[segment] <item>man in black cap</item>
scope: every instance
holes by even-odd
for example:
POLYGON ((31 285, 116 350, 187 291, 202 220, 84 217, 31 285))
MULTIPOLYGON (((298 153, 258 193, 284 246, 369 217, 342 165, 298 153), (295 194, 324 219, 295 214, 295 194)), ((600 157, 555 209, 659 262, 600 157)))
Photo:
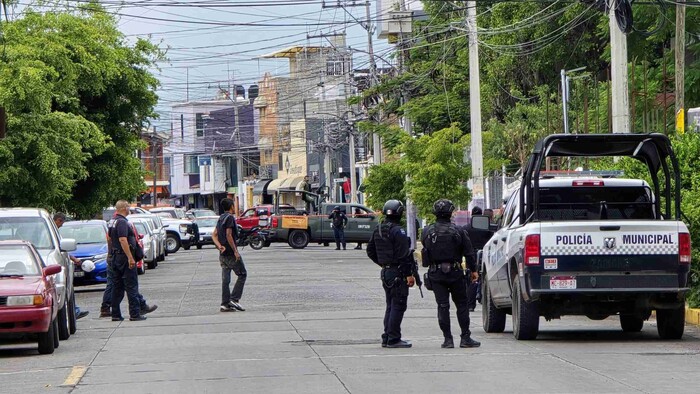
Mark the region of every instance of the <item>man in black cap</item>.
POLYGON ((340 250, 340 246, 342 245, 343 250, 346 250, 346 245, 344 233, 344 229, 348 222, 347 215, 346 217, 345 212, 341 211, 340 206, 335 206, 333 210, 330 214, 328 218, 331 220, 331 224, 334 231, 334 236, 336 244, 336 250, 340 250))

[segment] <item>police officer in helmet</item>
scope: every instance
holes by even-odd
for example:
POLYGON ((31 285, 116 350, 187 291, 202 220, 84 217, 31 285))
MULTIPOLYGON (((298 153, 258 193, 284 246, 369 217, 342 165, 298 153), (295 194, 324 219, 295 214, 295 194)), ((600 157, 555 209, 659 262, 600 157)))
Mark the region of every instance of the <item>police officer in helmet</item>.
POLYGON ((383 211, 386 221, 380 224, 374 232, 367 246, 367 255, 373 262, 382 267, 381 277, 386 296, 386 310, 384 318, 384 332, 382 336, 382 347, 395 348, 410 348, 413 344, 402 339, 400 325, 407 307, 407 301, 409 290, 415 283, 413 275, 413 261, 410 249, 410 241, 404 228, 400 226, 401 217, 405 209, 402 203, 397 200, 389 200, 384 204, 383 211))
POLYGON ((422 235, 422 263, 424 267, 429 267, 428 277, 434 293, 438 308, 438 322, 444 336, 443 348, 454 348, 454 343, 450 326, 449 301, 450 295, 457 308, 457 316, 461 331, 460 348, 480 347, 480 343, 471 338, 471 333, 469 327, 469 315, 467 289, 467 283, 478 279, 474 250, 468 235, 463 229, 451 223, 450 219, 455 208, 453 203, 445 198, 434 202, 433 211, 438 221, 424 229, 422 235), (467 266, 471 273, 470 277, 467 276, 467 266), (466 261, 466 266, 462 261, 463 256, 466 261))

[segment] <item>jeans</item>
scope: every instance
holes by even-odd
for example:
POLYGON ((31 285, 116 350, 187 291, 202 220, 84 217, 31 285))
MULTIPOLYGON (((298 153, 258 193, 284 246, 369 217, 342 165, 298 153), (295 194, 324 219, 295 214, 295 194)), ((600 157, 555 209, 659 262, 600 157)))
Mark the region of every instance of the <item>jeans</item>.
POLYGON ((333 227, 334 232, 334 236, 337 248, 339 249, 342 243, 342 246, 344 250, 346 247, 346 243, 344 234, 344 230, 343 228, 339 228, 333 227))
MULTIPOLYGON (((107 261, 107 282, 105 290, 103 296, 101 307, 102 310, 108 310, 111 308, 112 300, 113 278, 112 258, 108 256, 107 261)), ((146 309, 147 304, 145 299, 140 292, 138 294, 140 309, 146 309)))
POLYGON ((407 302, 409 291, 407 283, 398 270, 392 269, 382 269, 382 277, 383 287, 385 291, 386 299, 386 307, 384 319, 384 332, 382 336, 382 342, 389 344, 393 344, 401 341, 401 323, 405 312, 407 308, 407 302))
POLYGON ((442 331, 445 338, 452 338, 450 323, 450 316, 449 312, 450 306, 450 295, 457 308, 457 317, 461 330, 461 338, 469 338, 471 334, 469 327, 469 312, 466 280, 462 271, 454 270, 448 273, 444 273, 439 270, 429 272, 429 274, 438 308, 438 318, 439 326, 442 331))
POLYGON ((235 256, 224 255, 220 255, 220 263, 222 270, 222 290, 221 305, 224 306, 228 305, 230 301, 239 302, 242 296, 243 290, 247 276, 247 272, 242 258, 238 260, 236 260, 235 256), (231 273, 232 271, 236 274, 237 278, 236 282, 232 290, 230 290, 231 273))
POLYGON ((130 269, 126 255, 120 254, 114 256, 112 264, 113 271, 112 276, 113 281, 111 305, 112 311, 112 318, 122 318, 120 304, 124 297, 124 292, 126 291, 129 307, 129 314, 131 318, 140 317, 140 301, 138 295, 138 284, 136 267, 130 269))

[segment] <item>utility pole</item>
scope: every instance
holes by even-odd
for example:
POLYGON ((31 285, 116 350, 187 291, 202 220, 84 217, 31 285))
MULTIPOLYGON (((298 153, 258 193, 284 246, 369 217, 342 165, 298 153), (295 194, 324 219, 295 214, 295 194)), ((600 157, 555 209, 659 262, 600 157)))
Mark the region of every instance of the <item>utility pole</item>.
POLYGON ((356 164, 355 155, 355 145, 354 124, 354 120, 348 124, 349 130, 348 129, 349 145, 349 164, 351 169, 350 173, 351 189, 351 194, 350 203, 357 203, 357 193, 356 186, 357 184, 355 168, 356 164))
MULTIPOLYGON (((366 19, 367 17, 366 27, 368 38, 368 49, 370 68, 369 88, 371 88, 378 83, 376 62, 374 57, 373 42, 373 30, 371 20, 370 3, 368 0, 365 4, 366 8, 366 19)), ((382 163, 382 149, 380 137, 377 133, 373 133, 373 164, 377 165, 382 163)))
POLYGON ((609 24, 611 47, 611 73, 612 95, 612 125, 613 133, 630 133, 629 100, 628 84, 627 51, 627 41, 625 33, 621 31, 616 22, 615 11, 618 5, 618 0, 611 0, 611 6, 609 12, 609 24))
POLYGON ((563 111, 564 133, 569 135, 568 107, 568 91, 569 91, 568 87, 569 83, 568 82, 568 78, 566 74, 566 70, 562 69, 561 72, 561 79, 562 99, 563 111))
POLYGON ((483 173, 482 132, 480 95, 479 60, 477 29, 476 6, 476 1, 467 1, 467 21, 469 32, 469 82, 471 138, 471 160, 474 196, 479 196, 479 191, 483 197, 485 191, 483 173))
POLYGON ((151 138, 152 148, 152 161, 153 175, 152 206, 157 208, 157 146, 156 125, 153 128, 153 133, 151 138))
POLYGON ((684 2, 676 4, 676 26, 675 49, 675 103, 676 125, 677 131, 682 133, 685 128, 684 91, 685 85, 684 81, 685 61, 685 26, 686 6, 684 2))

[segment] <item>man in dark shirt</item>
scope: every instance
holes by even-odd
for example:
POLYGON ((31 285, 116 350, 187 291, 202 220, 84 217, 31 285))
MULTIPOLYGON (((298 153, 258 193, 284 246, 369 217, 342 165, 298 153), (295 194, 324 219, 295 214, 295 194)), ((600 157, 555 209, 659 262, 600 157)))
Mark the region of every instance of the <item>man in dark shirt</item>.
POLYGON ((247 278, 247 272, 235 241, 237 230, 237 225, 235 219, 234 203, 232 199, 228 198, 221 199, 220 205, 223 211, 212 234, 212 239, 220 253, 219 259, 222 270, 222 295, 220 312, 245 311, 239 302, 241 298, 245 282, 247 278), (232 290, 230 290, 231 273, 232 271, 236 274, 237 280, 232 290))
POLYGON ((333 210, 329 215, 328 219, 329 218, 334 231, 334 236, 336 244, 336 250, 340 250, 340 246, 342 245, 343 250, 347 249, 344 234, 344 229, 348 222, 347 216, 345 214, 340 208, 339 206, 335 206, 333 210))
POLYGON ((130 321, 139 321, 146 320, 146 317, 141 314, 140 305, 140 300, 138 296, 138 286, 136 266, 136 262, 132 250, 139 248, 133 231, 126 218, 129 214, 130 210, 129 202, 120 199, 115 205, 117 215, 112 229, 109 235, 112 240, 116 240, 118 242, 112 242, 112 249, 109 251, 112 256, 113 281, 111 310, 112 314, 112 321, 120 321, 124 320, 121 314, 120 304, 123 299, 125 290, 128 298, 130 321))
POLYGON ((400 326, 406 309, 409 290, 415 283, 413 275, 413 258, 409 247, 410 241, 405 230, 400 226, 401 217, 404 211, 404 205, 399 200, 388 200, 383 207, 383 213, 386 218, 386 222, 380 224, 374 232, 367 246, 367 255, 374 263, 382 267, 381 277, 386 299, 386 307, 384 319, 384 332, 382 336, 382 347, 395 348, 410 348, 413 344, 402 339, 400 326))

